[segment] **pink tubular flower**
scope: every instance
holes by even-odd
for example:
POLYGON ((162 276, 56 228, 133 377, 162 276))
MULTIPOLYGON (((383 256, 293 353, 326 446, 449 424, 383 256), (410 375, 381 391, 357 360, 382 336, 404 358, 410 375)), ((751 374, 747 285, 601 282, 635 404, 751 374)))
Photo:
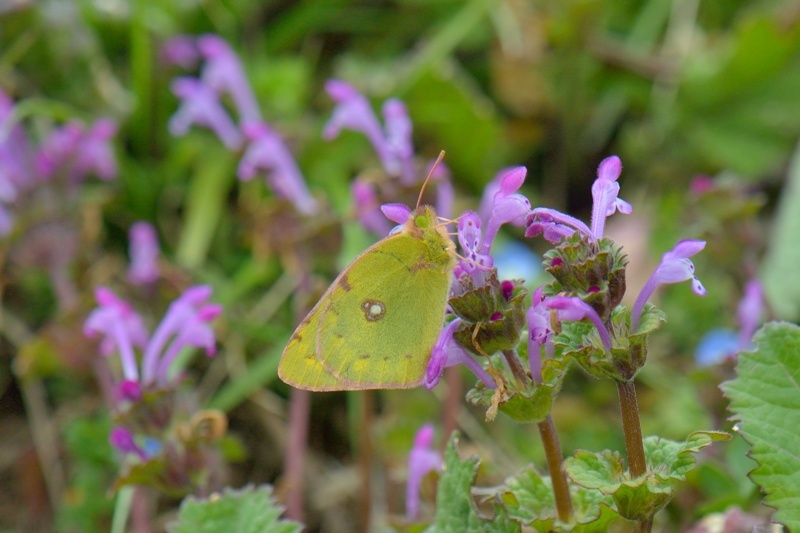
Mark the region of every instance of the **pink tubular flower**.
POLYGON ((474 373, 488 389, 493 389, 497 387, 488 372, 470 355, 454 341, 453 336, 461 323, 461 319, 454 319, 443 328, 431 351, 431 357, 427 366, 423 384, 429 390, 433 389, 439 382, 445 368, 462 364, 474 373))
POLYGON ((629 214, 633 211, 631 205, 618 197, 620 187, 617 181, 622 169, 621 160, 616 156, 610 156, 602 161, 598 168, 598 176, 592 187, 593 205, 591 227, 592 233, 597 240, 603 238, 604 227, 606 218, 611 215, 617 210, 624 214, 629 214))
POLYGON ((595 326, 598 332, 604 348, 610 354, 612 350, 612 342, 610 334, 596 311, 589 305, 579 298, 573 297, 556 296, 549 299, 544 303, 547 308, 558 310, 558 315, 560 320, 573 321, 578 321, 588 318, 595 326))
POLYGON ((75 121, 71 121, 58 128, 54 128, 44 140, 37 154, 35 162, 36 173, 41 181, 47 180, 53 177, 65 164, 69 160, 73 158, 83 135, 83 126, 75 121))
POLYGON ((530 202, 526 197, 516 192, 524 182, 528 170, 524 167, 515 167, 498 175, 499 186, 494 194, 486 223, 485 235, 483 239, 481 253, 489 254, 491 247, 500 228, 503 224, 510 223, 517 226, 524 226, 528 214, 531 210, 530 202))
POLYGON ((677 243, 673 250, 663 254, 661 261, 642 289, 635 302, 632 309, 630 331, 634 332, 637 330, 641 314, 647 301, 658 286, 665 284, 676 283, 691 280, 693 292, 700 296, 705 296, 706 290, 694 273, 694 266, 689 258, 700 252, 706 245, 706 241, 694 240, 682 240, 677 243))
POLYGON ((147 343, 147 331, 141 318, 126 301, 118 297, 110 290, 100 286, 94 293, 99 306, 90 313, 84 325, 84 335, 90 338, 100 335, 104 336, 99 349, 104 356, 109 356, 116 351, 119 351, 124 378, 128 380, 137 381, 139 377, 138 369, 134 347, 144 347, 147 343))
POLYGON ((308 215, 314 214, 318 208, 317 202, 310 193, 306 186, 303 176, 292 155, 279 135, 263 122, 252 122, 244 126, 244 133, 249 141, 238 167, 237 174, 240 180, 249 181, 260 170, 265 171, 269 186, 277 195, 292 202, 299 212, 308 215))
POLYGON ((206 303, 211 296, 212 288, 204 285, 191 287, 172 303, 160 324, 156 329, 145 350, 142 362, 142 383, 146 386, 157 381, 162 386, 169 381, 168 373, 172 363, 184 347, 190 346, 204 349, 209 356, 213 356, 216 352, 214 332, 208 324, 222 312, 221 306, 206 303))
POLYGON ((443 467, 443 459, 440 453, 433 448, 434 440, 434 429, 432 425, 426 424, 415 434, 414 443, 408 457, 408 474, 406 500, 406 516, 409 521, 415 520, 419 512, 420 493, 422 482, 425 476, 434 471, 441 472, 443 467))
POLYGON ((528 215, 526 220, 527 228, 525 234, 526 237, 534 237, 540 234, 551 243, 556 244, 564 238, 571 236, 577 231, 591 239, 594 240, 594 236, 590 229, 584 223, 577 219, 553 209, 547 208, 534 208, 528 215))
POLYGON ((197 40, 197 46, 202 56, 206 61, 201 76, 203 83, 220 95, 226 92, 231 96, 239 114, 241 125, 253 121, 261 121, 261 113, 239 58, 226 41, 213 34, 202 35, 197 40))
POLYGON ((387 170, 390 175, 398 175, 403 183, 407 185, 413 184, 416 177, 413 163, 414 151, 412 143, 413 126, 404 103, 397 99, 389 99, 383 105, 382 112, 384 119, 385 140, 386 150, 389 155, 387 170))
POLYGON ((388 174, 398 176, 402 169, 397 163, 385 138, 379 122, 367 99, 354 86, 339 80, 331 79, 326 82, 325 89, 331 97, 337 104, 330 119, 323 129, 323 138, 331 140, 338 136, 342 129, 347 129, 362 133, 369 139, 388 174))
POLYGON ((532 296, 532 304, 526 314, 529 338, 528 339, 528 354, 531 376, 535 383, 542 383, 542 375, 540 351, 540 346, 545 346, 548 352, 552 352, 553 348, 552 342, 553 332, 550 317, 551 313, 550 309, 547 305, 548 298, 544 296, 542 287, 538 287, 532 296))
POLYGON ((181 101, 180 107, 170 119, 168 125, 169 130, 172 135, 179 136, 185 135, 193 124, 209 128, 216 134, 227 148, 234 150, 240 147, 242 140, 241 134, 231 118, 219 101, 217 94, 209 87, 197 79, 188 77, 174 79, 171 86, 173 92, 181 101))
POLYGON ((488 252, 484 253, 482 243, 484 240, 481 229, 481 220, 475 212, 471 211, 467 211, 459 217, 457 234, 459 243, 466 260, 459 261, 459 270, 470 274, 476 282, 482 282, 484 273, 493 266, 493 259, 488 252))
POLYGON ((130 264, 128 272, 128 280, 135 285, 146 285, 154 282, 160 277, 160 270, 158 262, 160 251, 156 229, 150 224, 142 220, 132 225, 129 234, 130 248, 129 246, 130 264))

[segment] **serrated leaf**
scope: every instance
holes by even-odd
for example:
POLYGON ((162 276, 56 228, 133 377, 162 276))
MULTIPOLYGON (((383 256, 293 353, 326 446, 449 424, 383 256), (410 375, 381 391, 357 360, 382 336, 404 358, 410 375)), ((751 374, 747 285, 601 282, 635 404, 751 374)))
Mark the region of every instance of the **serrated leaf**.
POLYGON ((647 473, 633 480, 625 468, 620 453, 607 450, 597 453, 580 450, 576 451, 573 457, 565 460, 564 468, 572 481, 588 489, 598 490, 604 494, 612 496, 620 515, 630 520, 639 520, 651 517, 668 503, 672 497, 676 483, 685 479, 685 474, 695 466, 694 454, 714 441, 730 438, 727 434, 719 432, 694 432, 683 443, 657 437, 648 437, 644 439, 644 447, 647 464, 647 473))
POLYGON ((267 531, 278 533, 299 533, 303 527, 298 523, 279 519, 284 509, 275 503, 272 497, 272 487, 268 485, 256 487, 249 485, 241 489, 226 488, 222 493, 215 493, 204 499, 188 497, 181 503, 177 521, 167 525, 169 533, 216 533, 222 531, 229 531, 239 533, 261 533, 267 531))
POLYGON ((800 363, 800 327, 793 324, 774 322, 763 326, 754 339, 758 348, 753 352, 739 353, 735 379, 722 384, 723 391, 731 401, 730 409, 734 414, 733 419, 739 421, 738 432, 751 446, 749 456, 759 464, 750 474, 751 479, 767 494, 765 503, 777 509, 774 518, 792 530, 800 529, 800 363))
POLYGON ((449 440, 445 453, 445 464, 440 478, 436 501, 437 509, 434 522, 425 532, 430 533, 446 533, 458 531, 483 532, 513 532, 521 530, 518 523, 510 521, 503 507, 497 506, 495 510, 496 515, 494 520, 486 520, 480 517, 474 507, 472 501, 471 490, 476 478, 480 460, 475 454, 461 461, 457 451, 458 435, 455 431, 449 440))
POLYGON ((573 522, 568 524, 557 520, 555 501, 550 476, 540 476, 533 467, 527 467, 516 475, 507 479, 504 486, 500 487, 498 496, 507 510, 510 518, 544 533, 552 531, 567 532, 581 532, 606 531, 610 523, 620 517, 613 508, 614 503, 612 498, 596 490, 591 490, 574 484, 569 487, 573 510, 573 522))

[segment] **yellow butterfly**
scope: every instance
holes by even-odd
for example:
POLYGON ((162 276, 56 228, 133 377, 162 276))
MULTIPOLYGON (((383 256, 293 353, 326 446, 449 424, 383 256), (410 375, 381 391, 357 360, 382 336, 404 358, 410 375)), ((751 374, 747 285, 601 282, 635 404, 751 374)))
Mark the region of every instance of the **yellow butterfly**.
POLYGON ((336 279, 294 333, 283 353, 277 372, 283 381, 297 388, 315 391, 408 388, 421 385, 431 351, 442 326, 455 260, 455 246, 431 206, 421 206, 412 211, 402 228, 370 247, 355 259, 336 279))

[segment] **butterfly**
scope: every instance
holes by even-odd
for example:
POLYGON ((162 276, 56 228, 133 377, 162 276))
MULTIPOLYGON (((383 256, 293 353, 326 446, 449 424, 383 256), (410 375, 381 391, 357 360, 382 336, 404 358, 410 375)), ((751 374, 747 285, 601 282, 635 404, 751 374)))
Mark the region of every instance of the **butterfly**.
POLYGON ((338 276, 292 335, 279 363, 278 374, 283 381, 297 388, 316 391, 409 388, 421 385, 432 349, 442 327, 456 257, 455 246, 433 208, 423 205, 410 212, 407 221, 398 229, 363 252, 338 276))

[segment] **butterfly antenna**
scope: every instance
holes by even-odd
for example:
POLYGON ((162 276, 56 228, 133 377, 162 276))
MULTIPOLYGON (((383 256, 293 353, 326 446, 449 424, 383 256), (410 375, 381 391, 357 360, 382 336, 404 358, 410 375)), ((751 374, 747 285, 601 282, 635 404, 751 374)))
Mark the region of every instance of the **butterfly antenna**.
POLYGON ((420 205, 426 186, 431 178, 434 171, 438 165, 443 159, 445 155, 445 151, 441 150, 438 157, 431 167, 429 172, 422 186, 419 194, 418 201, 416 207, 418 209, 420 205))

